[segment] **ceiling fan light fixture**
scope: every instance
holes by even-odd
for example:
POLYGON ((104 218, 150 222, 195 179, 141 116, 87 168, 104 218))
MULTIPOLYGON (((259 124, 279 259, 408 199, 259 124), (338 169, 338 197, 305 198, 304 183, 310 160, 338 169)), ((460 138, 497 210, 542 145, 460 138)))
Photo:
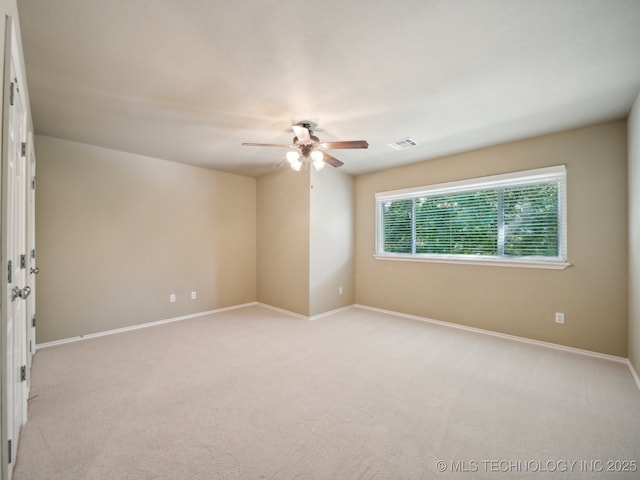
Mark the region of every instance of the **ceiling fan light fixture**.
POLYGON ((303 164, 301 161, 296 159, 292 162, 290 162, 291 168, 295 171, 300 171, 301 168, 303 164))
POLYGON ((288 152, 287 151, 286 157, 287 161, 292 165, 296 162, 301 163, 299 162, 300 154, 298 151, 292 150, 288 152))
POLYGON ((321 170, 325 165, 324 158, 324 156, 322 152, 317 150, 314 150, 310 155, 313 162, 314 166, 317 171, 321 170))

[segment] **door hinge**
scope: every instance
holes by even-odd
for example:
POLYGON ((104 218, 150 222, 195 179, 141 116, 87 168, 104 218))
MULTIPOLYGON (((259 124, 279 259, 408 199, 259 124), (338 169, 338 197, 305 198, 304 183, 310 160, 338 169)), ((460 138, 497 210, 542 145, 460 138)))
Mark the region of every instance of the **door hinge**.
POLYGON ((10 438, 8 441, 8 464, 11 464, 12 462, 12 441, 10 438))
POLYGON ((8 282, 9 284, 12 283, 12 262, 10 259, 8 262, 8 282))
POLYGON ((32 318, 32 327, 36 327, 36 315, 34 314, 32 318))
POLYGON ((21 256, 20 254, 20 268, 22 269, 26 268, 26 254, 22 254, 21 256))
POLYGON ((31 185, 31 187, 34 191, 36 187, 36 178, 34 175, 32 178, 31 185))
POLYGON ((22 366, 20 370, 21 383, 22 382, 26 381, 26 366, 22 366))
POLYGON ((21 156, 24 157, 26 156, 26 149, 27 145, 26 142, 22 142, 21 145, 21 156))
POLYGON ((14 92, 15 86, 14 82, 11 82, 10 85, 10 93, 9 97, 10 101, 10 105, 13 106, 14 104, 14 92))
POLYGON ((31 250, 31 258, 34 259, 36 258, 36 252, 35 248, 31 250))

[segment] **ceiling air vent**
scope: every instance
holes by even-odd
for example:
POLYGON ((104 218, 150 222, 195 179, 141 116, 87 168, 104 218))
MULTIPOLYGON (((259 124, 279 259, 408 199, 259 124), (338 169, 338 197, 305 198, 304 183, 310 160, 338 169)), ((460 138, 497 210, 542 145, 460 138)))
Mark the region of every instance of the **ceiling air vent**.
POLYGON ((417 144, 414 140, 409 137, 408 137, 392 143, 387 144, 395 150, 402 150, 416 146, 417 144))

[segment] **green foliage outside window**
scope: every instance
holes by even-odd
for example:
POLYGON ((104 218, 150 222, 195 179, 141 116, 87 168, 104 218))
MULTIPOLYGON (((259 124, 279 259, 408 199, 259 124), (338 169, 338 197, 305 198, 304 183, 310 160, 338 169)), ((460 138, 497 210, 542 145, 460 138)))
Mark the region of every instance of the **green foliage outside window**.
POLYGON ((543 184, 538 185, 507 189, 504 193, 504 217, 505 233, 504 254, 512 256, 547 256, 554 257, 559 254, 558 235, 558 189, 557 184, 543 184))
POLYGON ((506 256, 520 257, 527 256, 554 257, 559 256, 558 233, 558 185, 554 182, 531 185, 490 189, 442 195, 424 196, 383 202, 382 207, 383 253, 441 255, 506 256))
POLYGON ((437 254, 472 255, 495 255, 497 251, 497 196, 495 191, 481 191, 461 194, 429 197, 416 199, 416 253, 437 254))

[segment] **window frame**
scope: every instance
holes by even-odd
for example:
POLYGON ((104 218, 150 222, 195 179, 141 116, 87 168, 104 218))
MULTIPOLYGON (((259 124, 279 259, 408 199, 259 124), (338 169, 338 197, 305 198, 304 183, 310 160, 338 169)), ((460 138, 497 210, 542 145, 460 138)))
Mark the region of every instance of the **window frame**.
MULTIPOLYGON (((567 259, 567 230, 566 165, 553 166, 436 184, 375 193, 375 258, 379 260, 388 260, 418 262, 454 263, 462 264, 557 269, 565 269, 571 265, 567 259), (427 196, 444 195, 519 186, 532 185, 549 182, 558 182, 558 257, 532 256, 500 256, 456 254, 408 253, 392 253, 383 251, 384 239, 384 204, 390 201, 407 200, 427 196)), ((415 219, 412 215, 412 222, 415 223, 415 219)))

